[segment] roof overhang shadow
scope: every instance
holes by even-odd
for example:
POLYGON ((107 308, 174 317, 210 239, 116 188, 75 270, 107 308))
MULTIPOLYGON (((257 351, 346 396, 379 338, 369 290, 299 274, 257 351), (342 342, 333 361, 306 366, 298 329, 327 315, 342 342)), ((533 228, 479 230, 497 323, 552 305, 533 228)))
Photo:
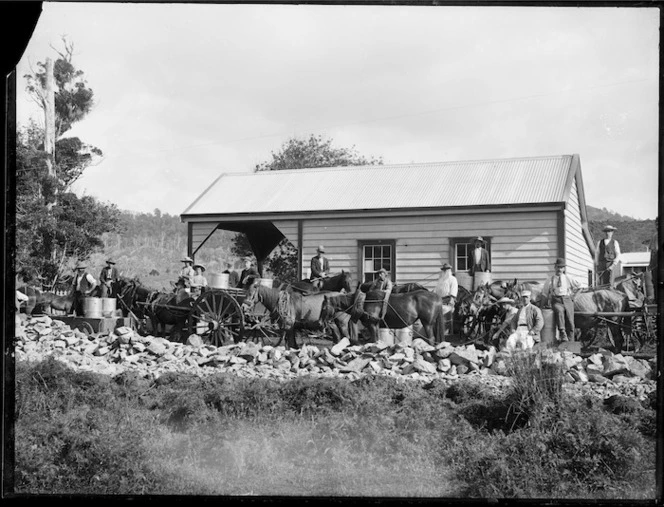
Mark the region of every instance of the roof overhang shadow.
MULTIPOLYGON (((257 262, 262 263, 285 236, 272 222, 268 221, 234 222, 219 222, 215 230, 220 229, 236 232, 244 233, 246 236, 257 260, 257 262)), ((199 249, 205 242, 198 246, 199 249)))

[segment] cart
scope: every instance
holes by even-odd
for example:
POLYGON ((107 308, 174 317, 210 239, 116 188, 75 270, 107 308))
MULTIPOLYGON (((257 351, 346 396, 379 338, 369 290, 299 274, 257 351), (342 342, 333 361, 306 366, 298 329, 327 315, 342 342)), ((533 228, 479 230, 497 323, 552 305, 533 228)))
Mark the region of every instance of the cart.
POLYGON ((104 334, 109 334, 119 327, 128 327, 135 331, 136 328, 131 318, 117 317, 106 317, 96 318, 73 316, 52 316, 52 319, 62 321, 72 329, 77 329, 83 332, 88 336, 99 333, 104 334))
MULTIPOLYGON (((173 341, 183 341, 192 334, 198 335, 207 342, 217 346, 230 341, 237 343, 241 341, 253 341, 265 344, 275 344, 281 341, 282 335, 269 312, 261 304, 257 304, 249 311, 243 304, 247 293, 241 288, 207 288, 202 294, 189 300, 188 304, 179 306, 162 304, 156 305, 157 309, 166 311, 179 323, 172 326, 168 337, 173 341)), ((138 303, 147 306, 151 303, 138 303)))

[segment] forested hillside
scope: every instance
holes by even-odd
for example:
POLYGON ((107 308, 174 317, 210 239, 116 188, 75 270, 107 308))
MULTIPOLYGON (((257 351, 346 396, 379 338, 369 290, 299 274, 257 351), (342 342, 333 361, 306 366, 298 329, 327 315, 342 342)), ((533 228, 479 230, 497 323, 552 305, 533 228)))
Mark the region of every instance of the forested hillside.
POLYGON ((645 251, 646 249, 644 242, 649 242, 656 229, 655 224, 655 220, 639 220, 607 210, 606 208, 600 209, 591 206, 587 206, 589 228, 595 242, 604 237, 602 230, 607 224, 612 225, 618 229, 614 234, 614 238, 619 242, 622 252, 630 252, 645 251))

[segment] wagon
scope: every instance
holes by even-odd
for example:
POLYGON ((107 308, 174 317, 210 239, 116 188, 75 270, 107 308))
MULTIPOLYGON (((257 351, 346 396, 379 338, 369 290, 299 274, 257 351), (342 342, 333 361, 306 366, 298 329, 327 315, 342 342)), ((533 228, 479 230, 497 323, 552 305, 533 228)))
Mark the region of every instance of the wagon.
POLYGON ((105 317, 95 318, 75 316, 57 316, 53 315, 53 320, 58 320, 63 322, 72 329, 77 329, 88 335, 99 333, 110 333, 120 327, 128 327, 135 330, 135 324, 131 318, 117 317, 105 317))
POLYGON ((168 312, 178 324, 172 326, 169 336, 172 341, 182 341, 192 334, 196 334, 209 343, 216 345, 220 345, 231 340, 236 343, 242 341, 256 341, 264 344, 273 343, 281 338, 278 327, 272 320, 270 313, 261 305, 257 304, 250 310, 242 305, 247 295, 243 288, 208 288, 203 293, 195 298, 191 298, 188 305, 177 306, 164 304, 138 303, 147 306, 153 305, 154 309, 168 312))

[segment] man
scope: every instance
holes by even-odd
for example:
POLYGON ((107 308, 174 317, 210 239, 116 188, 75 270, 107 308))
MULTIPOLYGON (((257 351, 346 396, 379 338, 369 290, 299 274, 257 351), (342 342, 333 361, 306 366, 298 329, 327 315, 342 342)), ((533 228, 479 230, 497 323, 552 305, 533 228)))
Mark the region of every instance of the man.
POLYGON ((232 268, 232 264, 229 262, 225 262, 226 269, 221 273, 229 275, 229 287, 237 287, 240 279, 239 274, 232 268))
POLYGON ((618 242, 612 238, 616 228, 608 224, 603 230, 606 237, 598 242, 595 251, 595 260, 597 284, 610 286, 614 278, 614 269, 616 268, 620 258, 620 248, 618 242))
POLYGON ((196 296, 200 295, 204 288, 208 286, 207 280, 203 274, 206 268, 201 264, 194 264, 193 267, 195 271, 195 274, 192 279, 191 286, 191 295, 196 296))
POLYGON ((512 333, 508 338, 506 344, 506 349, 511 352, 520 348, 525 349, 532 349, 535 343, 539 343, 541 339, 540 334, 544 324, 544 320, 541 310, 537 307, 531 304, 531 292, 526 290, 521 293, 522 306, 512 318, 510 326, 512 333))
POLYGON ((381 319, 384 319, 387 309, 387 305, 391 293, 393 288, 393 284, 388 275, 388 271, 384 268, 380 268, 378 272, 378 277, 370 286, 369 290, 379 290, 385 292, 382 307, 381 315, 381 319))
POLYGON ((467 263, 470 276, 474 276, 478 272, 491 272, 491 267, 490 260, 488 251, 483 246, 484 242, 483 237, 479 236, 475 238, 474 247, 468 254, 467 263))
POLYGON ((501 340, 508 338, 511 333, 511 323, 518 310, 515 305, 515 301, 512 299, 504 296, 496 302, 500 308, 501 324, 495 327, 492 338, 495 348, 499 348, 501 340))
POLYGON ((559 333, 559 341, 566 342, 573 338, 575 329, 574 320, 574 305, 572 297, 581 287, 579 282, 565 273, 566 269, 566 263, 564 258, 558 258, 554 264, 555 274, 545 282, 542 292, 542 298, 547 301, 553 310, 555 323, 559 333))
POLYGON ((241 287, 249 282, 248 278, 255 277, 261 277, 257 270, 253 265, 252 259, 246 258, 244 262, 244 268, 241 273, 239 280, 238 287, 241 287))
POLYGON ((80 261, 75 268, 76 273, 72 281, 72 285, 74 296, 73 308, 77 316, 84 316, 83 299, 84 297, 88 297, 97 286, 97 282, 91 274, 87 270, 87 265, 80 261))
POLYGON ((113 266, 115 266, 115 262, 110 259, 106 261, 107 265, 102 269, 100 274, 101 296, 102 298, 111 297, 115 297, 114 286, 118 279, 119 275, 117 269, 113 266))
POLYGON ((192 265, 194 260, 187 256, 180 261, 186 265, 182 268, 179 273, 179 277, 183 279, 185 285, 185 289, 188 293, 195 273, 195 271, 192 265))
POLYGON ((323 279, 329 276, 329 271, 330 271, 328 258, 324 256, 325 250, 323 245, 319 245, 317 249, 317 253, 311 260, 311 274, 310 279, 314 286, 320 289, 323 283, 323 279))
POLYGON ((434 287, 434 292, 442 298, 444 305, 448 305, 454 307, 458 293, 458 282, 456 278, 452 273, 452 266, 448 263, 444 263, 441 268, 441 273, 435 288, 434 287))

